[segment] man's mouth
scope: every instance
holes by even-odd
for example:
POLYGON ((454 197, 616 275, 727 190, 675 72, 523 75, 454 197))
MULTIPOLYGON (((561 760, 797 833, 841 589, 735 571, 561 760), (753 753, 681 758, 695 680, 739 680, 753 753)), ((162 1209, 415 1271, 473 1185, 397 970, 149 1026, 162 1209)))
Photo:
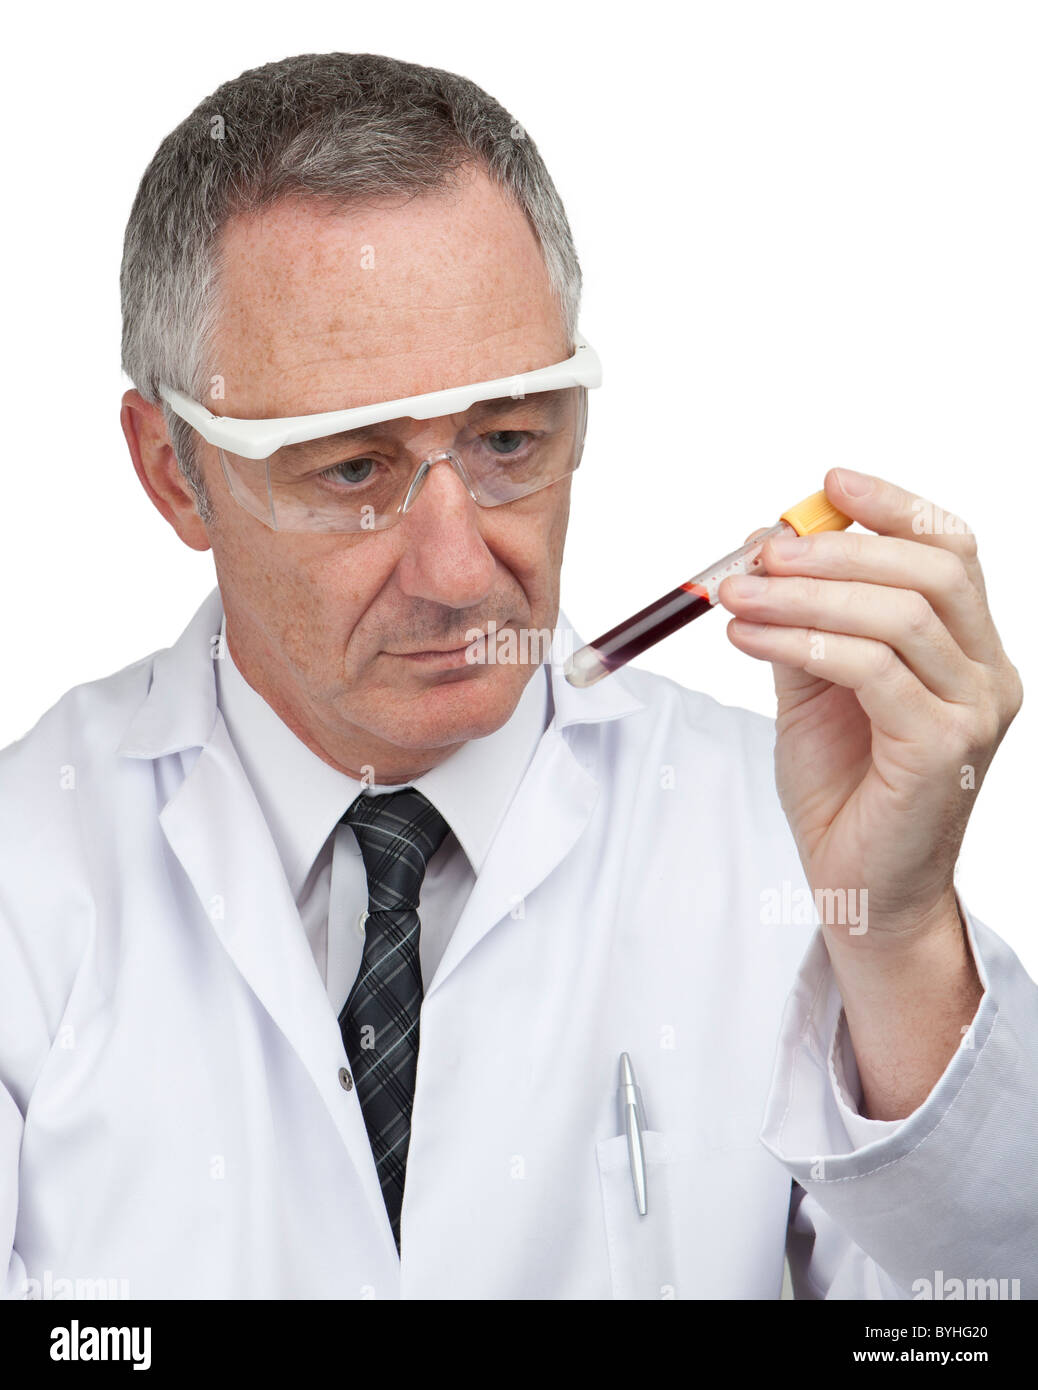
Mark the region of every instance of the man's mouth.
POLYGON ((479 649, 481 643, 485 642, 486 634, 481 632, 481 636, 469 641, 446 646, 433 647, 407 652, 387 653, 397 659, 405 660, 413 664, 445 669, 450 669, 474 664, 471 659, 470 653, 479 649))

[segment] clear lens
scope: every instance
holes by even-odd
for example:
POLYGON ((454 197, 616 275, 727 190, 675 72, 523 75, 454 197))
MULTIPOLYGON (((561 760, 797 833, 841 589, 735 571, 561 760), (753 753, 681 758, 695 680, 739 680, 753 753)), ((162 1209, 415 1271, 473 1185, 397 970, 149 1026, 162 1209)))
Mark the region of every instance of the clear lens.
POLYGON ((464 414, 427 421, 397 420, 282 448, 266 460, 250 460, 221 449, 220 459, 231 494, 248 511, 273 529, 292 531, 358 531, 384 529, 399 521, 405 501, 413 507, 427 472, 418 478, 422 465, 443 460, 452 463, 475 502, 484 507, 502 505, 546 487, 571 473, 579 464, 586 422, 586 388, 580 386, 475 404, 464 414))

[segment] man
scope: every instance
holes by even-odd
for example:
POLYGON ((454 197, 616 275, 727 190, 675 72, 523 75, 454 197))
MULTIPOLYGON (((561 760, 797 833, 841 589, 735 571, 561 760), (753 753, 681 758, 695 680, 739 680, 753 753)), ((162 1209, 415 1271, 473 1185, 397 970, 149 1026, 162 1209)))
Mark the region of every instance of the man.
MULTIPOLYGON (((218 585, 174 647, 66 695, 3 760, 3 912, 0 1029, 0 1235, 11 1297, 106 1280, 133 1297, 777 1297, 786 1249, 802 1297, 913 1297, 949 1278, 1012 1281, 1038 1295, 1033 1196, 1017 1187, 1038 1121, 1038 993, 1007 946, 957 900, 952 873, 972 801, 1022 695, 990 617, 971 536, 915 533, 913 497, 890 482, 832 471, 827 496, 865 529, 764 552, 771 578, 722 588, 735 645, 775 664, 779 726, 630 668, 584 691, 565 682, 561 663, 576 638, 559 609, 559 571, 595 356, 575 325, 581 277, 562 206, 532 141, 486 93, 460 78, 371 55, 290 58, 226 83, 164 141, 142 181, 128 227, 124 265, 124 430, 141 485, 184 543, 213 551, 218 585), (504 633, 527 658, 493 660, 504 633), (555 632, 548 660, 530 635, 555 632)), ((665 463, 630 484, 666 496, 665 463)))

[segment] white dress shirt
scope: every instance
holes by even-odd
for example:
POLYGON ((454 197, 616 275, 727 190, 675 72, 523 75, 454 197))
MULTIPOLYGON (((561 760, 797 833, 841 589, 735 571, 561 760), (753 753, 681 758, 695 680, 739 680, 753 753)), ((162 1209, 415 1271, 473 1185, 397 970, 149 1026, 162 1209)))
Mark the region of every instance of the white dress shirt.
POLYGON ((424 988, 428 988, 495 835, 552 714, 547 668, 542 666, 531 676, 510 719, 493 734, 468 742, 437 767, 408 783, 367 785, 328 765, 302 742, 240 674, 227 647, 224 622, 216 663, 218 702, 233 743, 268 824, 320 974, 336 1014, 340 1012, 359 971, 365 936, 364 921, 368 904, 367 875, 353 828, 338 823, 359 794, 379 795, 409 785, 422 792, 448 822, 450 832, 429 863, 421 891, 419 949, 424 988))

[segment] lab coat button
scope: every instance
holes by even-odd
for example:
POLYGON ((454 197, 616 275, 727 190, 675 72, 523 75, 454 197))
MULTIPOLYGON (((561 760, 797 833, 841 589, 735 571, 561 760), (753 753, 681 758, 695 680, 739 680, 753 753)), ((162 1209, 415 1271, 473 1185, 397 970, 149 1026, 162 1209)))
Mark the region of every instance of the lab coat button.
POLYGON ((345 1091, 351 1091, 353 1087, 353 1079, 350 1072, 344 1067, 339 1069, 338 1076, 340 1083, 345 1091))

